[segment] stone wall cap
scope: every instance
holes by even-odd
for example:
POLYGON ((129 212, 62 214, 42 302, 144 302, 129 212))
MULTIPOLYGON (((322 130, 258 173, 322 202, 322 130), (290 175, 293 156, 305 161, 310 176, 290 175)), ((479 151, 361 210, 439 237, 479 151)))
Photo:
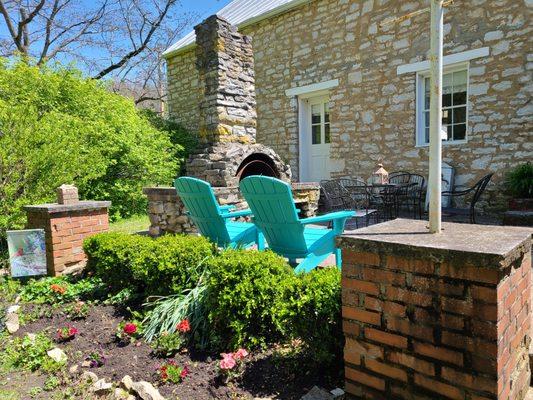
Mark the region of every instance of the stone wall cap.
POLYGON ((81 201, 71 204, 59 204, 55 203, 49 204, 32 205, 24 206, 24 210, 30 212, 48 212, 49 214, 56 213, 75 211, 79 211, 96 210, 108 208, 111 206, 111 201, 81 201))
POLYGON ((391 221, 352 231, 346 231, 344 235, 338 238, 338 246, 345 248, 355 248, 366 251, 378 251, 388 253, 399 251, 405 254, 420 255, 440 261, 459 258, 472 263, 485 262, 498 263, 504 267, 523 254, 531 249, 532 228, 446 223, 442 224, 443 230, 441 234, 429 234, 427 221, 404 219, 397 219, 391 221))
POLYGON ((148 195, 154 194, 159 195, 177 195, 176 189, 174 187, 170 186, 160 186, 158 187, 147 187, 143 188, 143 194, 148 195))
POLYGON ((291 185, 293 190, 297 190, 316 189, 320 189, 320 184, 317 182, 292 182, 291 185))

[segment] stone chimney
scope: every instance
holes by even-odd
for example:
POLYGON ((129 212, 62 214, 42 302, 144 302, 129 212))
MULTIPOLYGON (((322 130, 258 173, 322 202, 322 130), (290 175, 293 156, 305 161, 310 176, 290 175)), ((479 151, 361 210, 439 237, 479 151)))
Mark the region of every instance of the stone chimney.
POLYGON ((207 146, 222 142, 249 143, 255 143, 256 121, 255 80, 253 54, 251 38, 239 33, 236 28, 217 15, 213 15, 195 27, 196 37, 196 66, 199 73, 199 88, 201 92, 199 133, 200 142, 203 146, 207 146))

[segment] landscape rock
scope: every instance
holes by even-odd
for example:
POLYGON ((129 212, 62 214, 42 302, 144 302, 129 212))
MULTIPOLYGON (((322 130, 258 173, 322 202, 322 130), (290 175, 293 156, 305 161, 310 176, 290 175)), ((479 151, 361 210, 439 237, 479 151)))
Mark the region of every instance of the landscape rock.
POLYGON ((57 347, 47 352, 48 356, 58 363, 65 362, 66 362, 68 358, 64 351, 57 347))
POLYGON ((18 312, 21 307, 20 305, 13 305, 7 308, 7 314, 14 313, 18 313, 18 312))
POLYGON ((86 360, 82 362, 81 365, 84 368, 89 368, 91 366, 91 362, 87 360, 86 360))
POLYGON ((79 366, 78 364, 74 364, 76 365, 72 365, 69 369, 69 372, 72 374, 76 374, 78 372, 79 366))
POLYGON ((26 336, 33 342, 34 342, 36 338, 36 334, 31 333, 27 333, 26 336))
POLYGON ((113 386, 112 384, 105 381, 105 379, 100 379, 93 384, 90 389, 93 392, 98 395, 106 394, 106 393, 110 392, 113 386))
POLYGON ((5 324, 6 328, 10 334, 12 334, 18 331, 20 327, 19 319, 19 315, 16 313, 9 313, 8 315, 7 313, 5 324))
POLYGON ((83 381, 84 381, 92 383, 98 381, 98 376, 94 373, 90 371, 84 371, 81 377, 82 382, 83 381))
POLYGON ((143 400, 166 400, 159 392, 151 383, 144 381, 140 381, 138 382, 134 382, 132 386, 132 390, 143 400))
POLYGON ((121 381, 122 386, 125 390, 130 391, 132 390, 133 383, 134 383, 130 375, 125 375, 121 381))
POLYGON ((130 400, 131 398, 135 399, 135 396, 132 395, 127 391, 121 388, 116 388, 114 391, 114 399, 117 400, 130 400))
POLYGON ((319 388, 318 386, 314 386, 307 394, 302 397, 301 396, 301 400, 332 400, 334 399, 333 395, 323 389, 319 388))
POLYGON ((341 400, 345 398, 345 392, 343 389, 339 388, 336 388, 330 391, 330 392, 333 397, 334 400, 341 400))

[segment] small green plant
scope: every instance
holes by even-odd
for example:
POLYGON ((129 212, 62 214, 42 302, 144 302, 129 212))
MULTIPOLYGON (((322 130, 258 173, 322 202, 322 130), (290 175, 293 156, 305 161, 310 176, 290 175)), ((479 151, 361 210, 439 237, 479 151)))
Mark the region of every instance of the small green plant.
POLYGON ((533 198, 533 164, 527 162, 516 167, 512 169, 509 173, 507 177, 507 184, 508 188, 512 195, 518 198, 533 198))
POLYGON ((131 322, 123 321, 117 326, 116 335, 117 339, 121 342, 125 344, 134 342, 141 337, 141 330, 139 325, 135 323, 131 322))
POLYGON ((170 360, 159 368, 159 377, 162 382, 180 383, 189 373, 189 370, 187 366, 179 366, 174 360, 170 360))
POLYGON ((77 280, 68 276, 60 277, 47 277, 39 279, 31 279, 22 289, 21 296, 24 301, 33 302, 40 304, 55 304, 66 303, 81 299, 98 297, 98 293, 102 292, 103 289, 101 280, 97 278, 89 278, 77 280))
POLYGON ((241 348, 233 353, 221 353, 222 359, 219 363, 218 371, 220 376, 223 377, 226 384, 242 375, 244 371, 244 367, 245 361, 249 354, 245 349, 241 348))
POLYGON ((61 383, 60 379, 57 376, 51 375, 46 380, 43 387, 45 391, 51 391, 57 388, 61 383))
POLYGON ((89 354, 85 359, 85 360, 89 362, 89 367, 92 368, 98 368, 104 365, 105 365, 107 358, 103 352, 104 351, 94 351, 89 354))
POLYGON ((43 392, 43 388, 41 387, 32 387, 28 392, 28 393, 32 398, 37 396, 43 392))
POLYGON ((64 310, 65 314, 70 318, 74 320, 79 320, 84 319, 88 316, 89 312, 89 307, 86 302, 81 301, 77 301, 77 302, 67 305, 64 310))
POLYGON ((75 338, 76 334, 78 334, 78 330, 75 327, 71 326, 66 326, 68 327, 63 327, 58 329, 57 331, 57 335, 56 340, 59 342, 66 342, 71 340, 75 338))
POLYGON ((11 278, 7 276, 0 276, 0 298, 5 302, 13 302, 20 290, 20 282, 11 278))
POLYGON ((47 355, 47 351, 53 347, 52 341, 42 333, 34 336, 27 335, 21 338, 14 338, 6 347, 3 358, 5 363, 12 368, 34 371, 41 369, 46 372, 55 372, 63 367, 65 363, 59 363, 55 361, 47 355))
POLYGON ((190 331, 191 329, 188 319, 185 319, 177 324, 175 332, 163 332, 157 339, 153 341, 151 345, 154 350, 155 354, 166 357, 174 356, 184 345, 188 339, 186 336, 190 331))

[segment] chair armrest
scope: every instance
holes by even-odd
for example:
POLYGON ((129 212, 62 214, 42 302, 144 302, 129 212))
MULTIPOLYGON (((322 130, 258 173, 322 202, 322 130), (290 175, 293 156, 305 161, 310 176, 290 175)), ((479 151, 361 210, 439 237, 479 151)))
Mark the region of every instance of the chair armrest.
POLYGON ((236 206, 232 205, 226 205, 224 206, 219 206, 219 210, 220 209, 222 213, 226 213, 231 211, 232 210, 236 209, 236 206))
POLYGON ((334 212, 319 216, 311 217, 299 220, 303 224, 308 224, 322 222, 327 222, 340 219, 346 219, 352 217, 354 217, 356 213, 353 211, 337 211, 339 212, 334 212))
POLYGON ((465 195, 469 193, 474 189, 470 188, 469 189, 456 191, 452 190, 453 191, 443 191, 441 194, 445 196, 460 196, 465 195))
POLYGON ((244 209, 246 210, 242 210, 233 212, 222 213, 220 216, 225 219, 230 218, 236 218, 245 216, 249 216, 253 214, 251 210, 249 209, 244 209))

